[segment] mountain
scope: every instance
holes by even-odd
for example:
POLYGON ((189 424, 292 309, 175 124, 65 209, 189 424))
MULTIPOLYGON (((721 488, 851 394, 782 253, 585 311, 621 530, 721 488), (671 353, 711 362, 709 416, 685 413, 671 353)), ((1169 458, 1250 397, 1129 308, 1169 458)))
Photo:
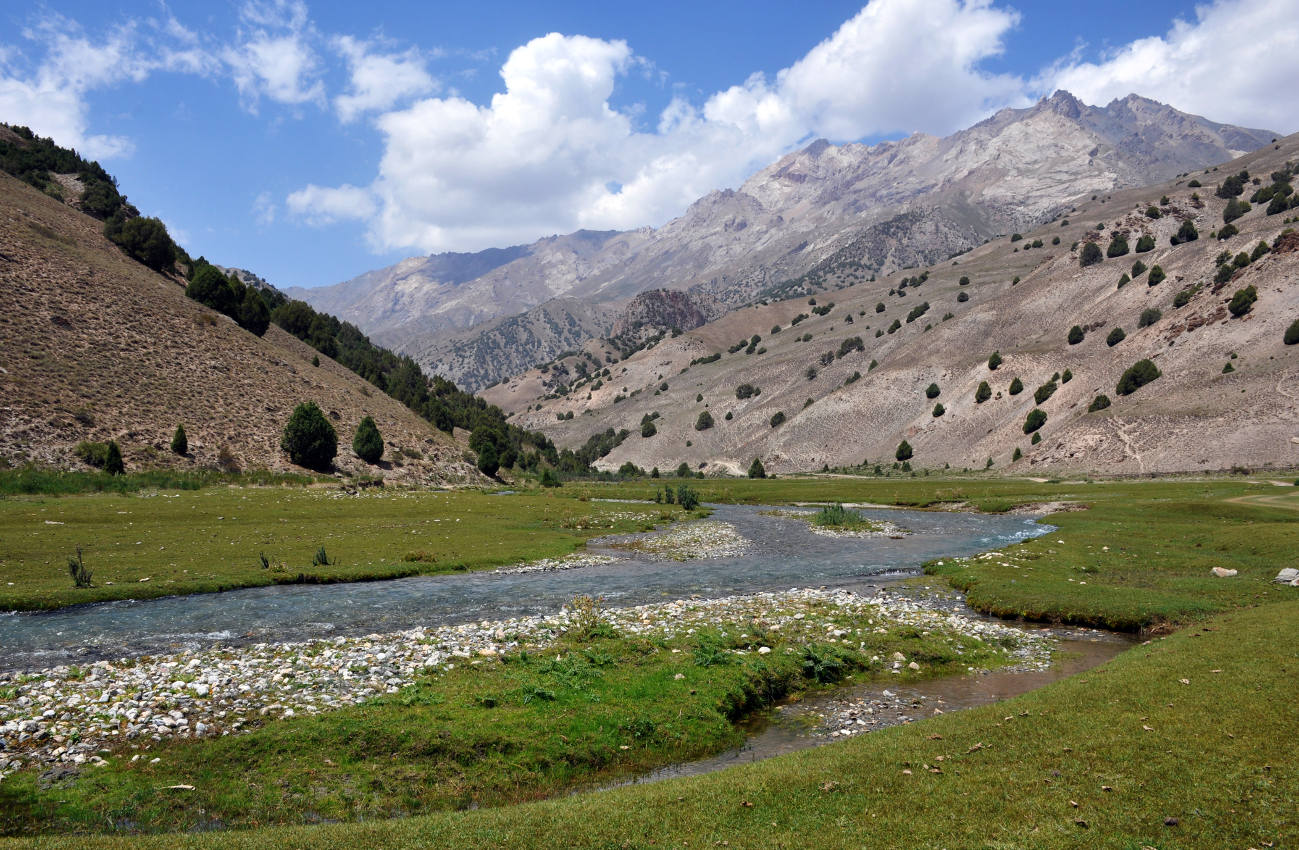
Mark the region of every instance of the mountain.
MULTIPOLYGON (((154 271, 130 258, 104 236, 104 223, 81 212, 75 181, 56 177, 64 201, 0 172, 0 349, 7 355, 0 359, 0 465, 31 463, 66 468, 85 468, 74 452, 78 442, 117 440, 129 469, 144 467, 295 469, 279 449, 280 435, 295 404, 315 400, 333 423, 339 437, 337 467, 352 473, 382 472, 386 479, 433 484, 480 483, 484 480, 452 438, 332 359, 317 356, 313 348, 273 324, 261 338, 244 330, 227 317, 187 297, 183 279, 154 271), (364 415, 373 416, 387 445, 380 470, 361 461, 351 450, 352 434, 364 415), (177 424, 184 424, 190 451, 183 457, 170 453, 170 441, 177 424)), ((6 140, 19 145, 23 140, 10 133, 6 140)))
MULTIPOLYGON (((469 280, 465 254, 414 258, 339 285, 290 293, 340 315, 472 389, 506 376, 513 363, 443 356, 452 336, 464 347, 480 329, 498 337, 483 353, 509 348, 497 319, 523 313, 554 298, 580 299, 589 308, 619 309, 624 301, 647 289, 668 288, 698 293, 727 308, 805 288, 831 271, 858 279, 937 261, 998 235, 1039 225, 1077 198, 1150 183, 1220 162, 1267 144, 1276 134, 1219 124, 1134 95, 1094 108, 1061 91, 1027 109, 1007 109, 945 139, 923 134, 870 146, 817 141, 751 176, 741 187, 709 193, 664 227, 623 233, 575 233, 493 253, 480 262, 497 266, 469 280)), ((549 359, 571 343, 557 341, 533 361, 549 359)))
POLYGON ((911 444, 915 468, 994 468, 1023 474, 1102 471, 1137 474, 1239 467, 1286 469, 1299 464, 1299 344, 1299 287, 1299 202, 1290 187, 1299 177, 1299 134, 1229 162, 1138 188, 1089 195, 1051 220, 920 269, 900 270, 865 281, 853 267, 827 270, 816 293, 745 307, 616 362, 574 358, 514 376, 483 393, 518 425, 541 429, 561 446, 576 446, 609 428, 633 433, 598 464, 612 470, 627 462, 668 472, 681 464, 713 474, 742 474, 757 456, 770 472, 893 464, 901 441, 911 444), (1142 360, 1150 360, 1159 377, 1127 395, 1119 389, 1124 372, 1142 360), (1087 245, 1097 245, 1097 262, 1082 265, 1087 245), (1029 413, 1044 413, 1046 423, 1032 432, 1029 413), (656 424, 652 436, 639 436, 647 418, 656 424), (712 427, 697 428, 703 411, 711 413, 712 427), (1199 238, 1183 239, 1192 226, 1199 238))

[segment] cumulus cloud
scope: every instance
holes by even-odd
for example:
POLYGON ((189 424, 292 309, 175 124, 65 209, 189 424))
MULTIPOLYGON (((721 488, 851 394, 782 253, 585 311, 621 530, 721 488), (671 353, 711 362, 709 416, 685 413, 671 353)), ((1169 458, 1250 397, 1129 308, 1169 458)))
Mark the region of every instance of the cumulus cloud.
POLYGON ((423 59, 416 50, 384 54, 373 52, 371 44, 346 36, 333 39, 336 50, 345 57, 349 67, 350 85, 348 92, 334 97, 334 105, 341 121, 347 124, 366 112, 389 109, 400 100, 429 93, 437 88, 435 81, 426 69, 423 59))
POLYGON ((375 215, 377 207, 372 192, 368 189, 345 184, 338 187, 322 187, 311 184, 290 194, 286 202, 290 212, 311 224, 321 226, 348 220, 366 220, 375 215))
POLYGON ((736 184, 755 169, 817 134, 841 140, 917 129, 945 132, 970 122, 995 107, 1025 100, 1019 79, 982 72, 978 64, 1001 51, 1003 35, 1019 21, 1015 13, 993 8, 988 0, 874 0, 795 64, 770 78, 758 74, 696 106, 681 98, 671 102, 651 131, 636 129, 632 111, 620 112, 609 105, 618 77, 651 64, 633 54, 626 42, 551 33, 514 49, 500 69, 504 89, 482 106, 457 97, 427 98, 376 118, 386 146, 372 190, 376 208, 369 235, 380 249, 471 250, 582 228, 625 228, 662 222, 711 189, 736 184))
POLYGON ((239 91, 245 107, 254 112, 261 97, 287 105, 324 102, 323 64, 312 45, 316 35, 309 19, 306 5, 300 0, 270 0, 270 2, 247 2, 240 10, 241 25, 235 44, 221 49, 219 53, 239 91))
POLYGON ((1299 21, 1299 10, 1294 2, 1271 0, 1221 0, 1197 8, 1195 21, 1176 20, 1166 35, 1140 39, 1108 52, 1099 62, 1083 62, 1071 59, 1057 64, 1040 76, 1038 88, 1065 88, 1088 103, 1102 104, 1133 92, 1218 121, 1266 128, 1287 133, 1299 130, 1299 21))

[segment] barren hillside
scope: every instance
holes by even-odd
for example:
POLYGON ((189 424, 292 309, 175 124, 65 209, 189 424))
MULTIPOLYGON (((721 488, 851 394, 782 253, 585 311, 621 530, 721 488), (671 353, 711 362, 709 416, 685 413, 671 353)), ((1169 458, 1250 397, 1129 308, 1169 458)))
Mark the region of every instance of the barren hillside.
POLYGON ((673 468, 683 461, 707 471, 742 472, 756 456, 775 472, 892 462, 901 439, 911 443, 915 467, 995 468, 1145 472, 1299 464, 1299 347, 1283 344, 1284 332, 1299 316, 1299 238, 1282 232, 1296 227, 1299 207, 1268 216, 1263 202, 1234 222, 1238 235, 1216 239, 1228 201, 1215 196, 1215 187, 1244 168, 1250 174, 1240 200, 1272 184, 1272 173, 1299 159, 1299 135, 1233 161, 1153 186, 1084 197, 1058 218, 1017 240, 1002 237, 928 270, 902 270, 872 283, 828 274, 816 295, 744 309, 575 381, 534 370, 486 391, 485 398, 513 413, 512 422, 541 429, 568 447, 610 427, 633 432, 601 465, 673 468), (1162 376, 1127 396, 1115 391, 1123 370, 1146 357, 1155 363, 1162 376), (1106 251, 1116 235, 1126 235, 1129 251, 1083 268, 1079 254, 1088 241, 1106 251), (1234 292, 1255 286, 1258 301, 1239 318, 1226 309, 1234 292), (1024 431, 1027 414, 1036 407, 1047 415, 1038 445, 1024 431), (1223 281, 1218 260, 1224 251, 1229 261, 1244 253, 1246 262, 1223 281), (1200 238, 1175 245, 1171 240, 1186 220, 1195 224, 1200 238), (653 437, 640 436, 643 417, 656 415, 653 437), (1055 376, 1055 389, 1038 404, 1033 395, 1055 376), (694 427, 704 409, 714 418, 711 429, 694 427), (1157 321, 1138 327, 1146 309, 1161 311, 1157 321), (1108 396, 1110 407, 1088 412, 1098 394, 1108 396), (1153 237, 1153 250, 1135 251, 1142 235, 1153 237), (982 381, 989 383, 990 399, 975 401, 982 381), (1074 324, 1085 333, 1081 342, 1067 341, 1074 324), (987 363, 994 350, 1004 359, 995 371, 987 363), (1149 271, 1158 265, 1167 277, 1155 284, 1149 271), (1020 394, 1008 392, 1015 377, 1024 385, 1020 394), (1126 336, 1110 346, 1115 327, 1126 336), (757 333, 759 343, 736 347, 757 333), (761 390, 736 392, 743 383, 761 390))
POLYGON ((280 434, 292 408, 301 401, 315 400, 330 417, 340 438, 337 465, 344 470, 381 472, 385 477, 435 483, 483 481, 454 441, 356 375, 326 357, 313 367, 314 349, 273 325, 262 339, 239 328, 233 321, 184 296, 183 282, 159 275, 128 258, 102 236, 103 224, 5 174, 0 174, 0 352, 0 459, 12 465, 29 461, 64 467, 80 467, 72 448, 80 441, 118 440, 128 465, 214 467, 223 449, 239 468, 292 469, 279 447, 280 434), (352 435, 363 416, 373 415, 387 445, 379 470, 361 462, 351 450, 352 435), (188 434, 189 455, 181 459, 168 451, 172 432, 182 422, 188 434))

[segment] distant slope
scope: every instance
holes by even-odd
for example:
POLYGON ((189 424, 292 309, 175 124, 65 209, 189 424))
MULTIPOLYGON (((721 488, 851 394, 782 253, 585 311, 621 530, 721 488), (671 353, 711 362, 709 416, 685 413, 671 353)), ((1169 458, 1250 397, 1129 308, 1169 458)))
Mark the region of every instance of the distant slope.
MULTIPOLYGON (((481 324, 490 334, 499 318, 524 312, 554 297, 579 298, 591 306, 614 306, 646 289, 663 288, 697 291, 728 307, 740 306, 813 270, 854 269, 862 279, 908 266, 932 263, 998 235, 1039 225, 1075 198, 1145 184, 1233 158, 1270 142, 1274 133, 1219 124, 1134 95, 1101 107, 1086 106, 1064 91, 1026 109, 1005 109, 988 119, 943 139, 922 134, 871 146, 818 141, 756 173, 737 190, 716 191, 700 199, 680 217, 655 230, 552 237, 516 250, 520 255, 476 279, 452 283, 446 272, 423 272, 449 261, 450 255, 412 259, 336 288, 299 291, 299 297, 334 310, 363 328, 474 389, 505 375, 513 362, 448 360, 439 353, 450 334, 468 344, 464 330, 481 324)), ((541 353, 541 360, 552 358, 560 348, 541 353)))
POLYGON ((991 457, 995 469, 1139 473, 1299 465, 1299 345, 1285 345, 1283 335, 1299 313, 1299 209, 1259 200, 1233 225, 1240 233, 1219 241, 1227 200, 1215 196, 1215 187, 1243 168, 1250 173, 1241 200, 1269 192, 1275 174, 1288 167, 1290 183, 1299 182, 1299 135, 1232 162, 1145 188, 1101 194, 1017 240, 1001 238, 921 272, 893 273, 871 283, 852 271, 826 273, 826 293, 742 309, 582 378, 568 372, 530 370, 483 393, 513 415, 511 421, 542 429, 561 445, 576 445, 609 427, 634 433, 600 463, 610 469, 630 461, 644 468, 674 469, 680 462, 715 473, 742 473, 756 456, 774 473, 893 462, 900 440, 913 446, 915 467, 982 469, 991 457), (1123 370, 1147 357, 1163 375, 1129 396, 1115 392, 1123 370), (1079 253, 1088 241, 1108 250, 1115 235, 1126 235, 1129 252, 1082 268, 1079 253), (1236 291, 1254 286, 1258 302, 1240 318, 1226 307, 1236 291), (1048 415, 1038 445, 1024 431, 1027 414, 1036 407, 1048 415), (1185 221, 1201 234, 1194 242, 1170 244, 1185 221), (1136 260, 1167 275, 1153 286, 1150 270, 1132 275, 1136 260), (639 437, 640 422, 657 414, 654 436, 639 437), (701 411, 709 410, 715 424, 702 432, 694 427, 701 411), (1088 412, 1098 394, 1110 398, 1109 408, 1088 412), (1138 325, 1147 308, 1161 313, 1147 328, 1138 325), (1153 237, 1153 250, 1135 252, 1142 235, 1153 237), (1067 340, 1074 324, 1086 331, 1081 343, 1067 340), (992 395, 980 403, 974 394, 985 380, 992 395), (1004 359, 994 372, 987 363, 994 350, 1004 359), (1024 391, 1012 396, 1008 386, 1017 377, 1024 391), (1117 327, 1125 338, 1108 345, 1117 327), (743 383, 761 390, 736 393, 743 383))
POLYGON ((387 477, 438 483, 483 481, 451 439, 356 375, 325 357, 315 368, 313 349, 273 325, 261 339, 240 329, 233 321, 185 297, 182 282, 153 272, 126 257, 102 236, 102 224, 10 177, 0 173, 0 349, 7 353, 0 365, 0 457, 10 464, 32 462, 74 468, 80 465, 71 452, 77 441, 117 439, 129 465, 215 466, 223 449, 239 467, 292 468, 279 448, 280 434, 293 406, 314 399, 331 418, 339 436, 338 467, 356 472, 380 471, 387 477), (351 450, 352 433, 363 416, 373 415, 388 445, 381 471, 360 461, 351 450), (168 450, 175 425, 185 424, 191 455, 181 459, 168 450))

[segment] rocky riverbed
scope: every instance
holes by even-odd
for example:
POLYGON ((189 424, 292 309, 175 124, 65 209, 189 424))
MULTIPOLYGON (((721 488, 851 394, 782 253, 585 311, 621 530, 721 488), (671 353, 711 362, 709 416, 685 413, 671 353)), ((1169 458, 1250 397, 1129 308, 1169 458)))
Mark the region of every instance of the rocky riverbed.
MULTIPOLYGON (((83 667, 61 666, 35 672, 0 675, 0 777, 29 765, 63 770, 103 764, 113 758, 149 759, 149 745, 166 740, 236 734, 242 729, 271 720, 331 710, 397 691, 424 675, 459 665, 493 664, 502 654, 525 648, 544 648, 564 633, 584 612, 566 609, 556 614, 305 642, 207 649, 160 656, 104 661, 83 667)), ((1047 665, 1052 642, 1046 636, 945 611, 924 602, 883 594, 867 598, 844 590, 794 589, 713 599, 688 599, 599 612, 624 634, 673 636, 701 628, 778 630, 791 644, 811 640, 861 646, 863 629, 879 632, 906 626, 947 637, 960 651, 978 639, 1003 645, 1017 664, 1047 665), (859 627, 848 629, 839 624, 845 614, 853 614, 859 627)), ((895 676, 922 671, 916 662, 896 657, 873 660, 895 676)), ((770 646, 734 652, 772 652, 770 646)))
POLYGON ((665 532, 631 538, 611 538, 593 542, 656 559, 681 560, 738 557, 750 551, 751 543, 730 523, 712 520, 702 520, 673 526, 665 532))

